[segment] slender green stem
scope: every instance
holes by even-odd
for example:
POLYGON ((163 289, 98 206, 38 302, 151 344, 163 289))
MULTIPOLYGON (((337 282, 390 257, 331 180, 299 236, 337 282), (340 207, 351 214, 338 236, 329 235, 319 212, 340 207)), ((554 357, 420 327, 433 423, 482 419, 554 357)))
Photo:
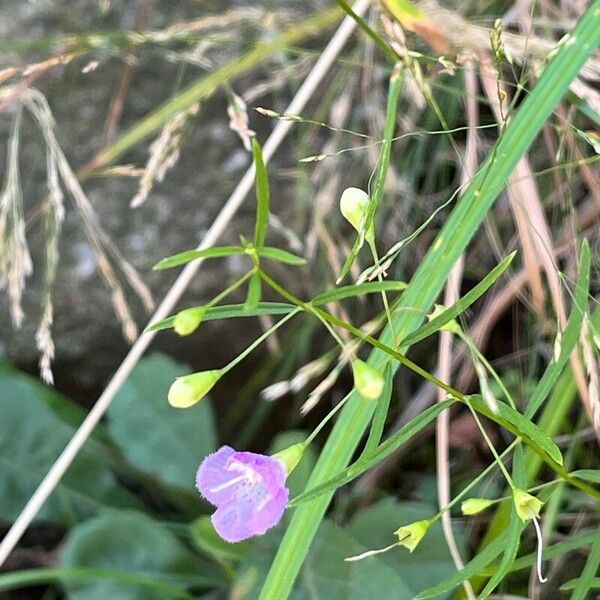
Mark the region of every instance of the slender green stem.
POLYGON ((252 271, 249 271, 240 278, 233 283, 227 288, 221 292, 206 304, 205 303, 204 308, 210 308, 216 305, 221 301, 246 282, 252 275, 252 271))
POLYGON ((300 312, 300 307, 286 315, 270 328, 266 331, 247 348, 235 358, 227 365, 221 369, 223 375, 232 369, 243 360, 255 349, 273 333, 284 324, 300 312))

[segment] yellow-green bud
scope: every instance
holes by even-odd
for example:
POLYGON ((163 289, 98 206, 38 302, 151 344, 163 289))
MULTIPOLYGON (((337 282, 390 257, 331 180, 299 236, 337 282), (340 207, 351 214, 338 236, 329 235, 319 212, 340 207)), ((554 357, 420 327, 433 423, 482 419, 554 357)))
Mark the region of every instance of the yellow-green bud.
POLYGON ((222 370, 211 370, 209 371, 204 371, 177 378, 170 388, 168 394, 168 401, 171 406, 178 408, 186 408, 195 404, 203 398, 212 388, 222 375, 222 370))
POLYGON ((298 464, 300 461, 306 448, 305 442, 300 442, 290 446, 287 448, 274 454, 273 458, 277 459, 283 463, 288 474, 289 475, 298 464))
POLYGON ((461 503, 461 508, 463 515, 475 515, 485 510, 494 503, 493 501, 488 499, 482 498, 469 498, 461 503))
POLYGON ((544 503, 535 497, 523 490, 515 488, 513 491, 513 498, 517 514, 523 522, 530 520, 535 517, 538 518, 541 509, 544 503))
POLYGON ((353 360, 352 366, 355 386, 359 393, 365 398, 371 400, 375 400, 379 398, 383 390, 385 383, 384 378, 379 371, 360 359, 353 360))
POLYGON ((176 314, 174 320, 174 328, 177 334, 184 336, 191 334, 198 328, 202 321, 206 312, 206 308, 198 307, 183 310, 176 314))
MULTIPOLYGON (((344 190, 340 199, 340 210, 343 215, 357 231, 360 231, 361 223, 368 206, 369 201, 369 197, 366 192, 358 188, 350 187, 344 190)), ((371 224, 365 236, 370 243, 374 241, 374 235, 373 224, 371 224)))
POLYGON ((399 540, 399 544, 407 548, 412 553, 427 532, 430 526, 430 522, 427 520, 421 520, 399 528, 395 533, 399 540))

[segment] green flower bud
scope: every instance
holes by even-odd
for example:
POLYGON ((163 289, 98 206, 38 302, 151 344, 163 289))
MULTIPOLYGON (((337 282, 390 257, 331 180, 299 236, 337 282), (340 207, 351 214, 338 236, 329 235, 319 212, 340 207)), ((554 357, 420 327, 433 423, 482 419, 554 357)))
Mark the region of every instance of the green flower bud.
MULTIPOLYGON (((343 215, 357 231, 360 231, 360 227, 369 202, 369 196, 361 189, 353 187, 349 187, 344 190, 340 199, 340 210, 343 215)), ((374 242, 374 234, 372 222, 365 236, 369 243, 374 242)))
POLYGON ((475 515, 485 510, 494 503, 493 501, 488 499, 482 498, 469 498, 461 503, 461 508, 463 515, 475 515))
POLYGON ((540 511, 544 503, 535 497, 523 490, 519 489, 513 489, 513 498, 517 514, 523 522, 525 522, 534 518, 539 518, 540 511))
POLYGON ((394 534, 398 536, 399 544, 407 548, 412 553, 427 532, 430 526, 430 522, 427 520, 421 520, 399 528, 394 534))
POLYGON ((283 463, 288 474, 289 475, 298 464, 300 461, 306 448, 305 442, 300 442, 290 446, 287 448, 274 454, 273 458, 277 459, 283 463))
POLYGON ((212 388, 222 375, 222 370, 211 370, 209 371, 204 371, 177 378, 170 388, 168 394, 168 401, 171 406, 178 408, 187 408, 199 402, 212 388))
POLYGON ((184 336, 191 334, 198 328, 202 321, 206 312, 206 309, 202 307, 196 307, 183 310, 176 314, 174 320, 174 328, 177 334, 184 336))
POLYGON ((379 371, 360 359, 353 360, 352 366, 355 386, 359 393, 365 398, 371 400, 377 400, 380 396, 383 390, 385 383, 383 376, 379 371))

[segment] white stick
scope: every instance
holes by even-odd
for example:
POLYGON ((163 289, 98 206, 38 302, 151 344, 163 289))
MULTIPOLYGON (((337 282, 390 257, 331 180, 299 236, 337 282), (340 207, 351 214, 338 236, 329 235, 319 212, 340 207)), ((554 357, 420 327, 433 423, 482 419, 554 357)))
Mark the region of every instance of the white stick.
MULTIPOLYGON (((143 332, 138 338, 88 415, 44 478, 0 544, 0 566, 4 563, 28 527, 63 476, 110 405, 113 399, 155 336, 155 332, 143 332)), ((353 31, 355 24, 353 19, 346 17, 324 50, 285 112, 296 114, 302 111, 353 31)), ((244 175, 199 245, 198 250, 214 245, 237 211, 254 182, 254 168, 252 165, 244 175)), ((149 322, 155 322, 168 316, 190 283, 203 261, 199 260, 187 264, 149 322)), ((263 153, 266 162, 270 159, 293 125, 291 121, 279 121, 264 146, 263 153)), ((359 16, 366 11, 370 0, 358 0, 353 9, 359 16)))

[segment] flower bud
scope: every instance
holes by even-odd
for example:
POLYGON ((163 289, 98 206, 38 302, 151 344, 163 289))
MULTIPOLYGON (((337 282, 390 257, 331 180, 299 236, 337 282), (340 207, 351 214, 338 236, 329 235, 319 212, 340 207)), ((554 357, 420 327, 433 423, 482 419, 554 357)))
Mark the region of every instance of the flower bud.
POLYGON ((211 370, 209 371, 204 371, 177 378, 170 388, 168 394, 168 401, 171 406, 178 408, 186 408, 192 406, 203 398, 212 388, 222 375, 222 370, 211 370))
POLYGON ((421 520, 399 528, 394 534, 398 536, 399 544, 407 548, 412 553, 427 532, 430 526, 430 522, 427 520, 421 520))
POLYGON ((482 498, 469 498, 461 503, 461 509, 463 514, 468 516, 477 514, 487 509, 491 505, 493 504, 493 501, 488 499, 482 498))
POLYGON ((523 490, 517 488, 513 490, 513 498, 517 514, 523 522, 525 522, 534 518, 539 518, 539 514, 544 502, 540 501, 540 500, 523 490))
MULTIPOLYGON (((357 231, 360 231, 361 224, 369 202, 369 196, 361 189, 353 187, 349 187, 344 190, 340 199, 340 210, 343 215, 357 231)), ((373 224, 371 224, 365 236, 370 243, 374 241, 374 235, 373 224)))
POLYGON ((305 442, 300 442, 287 447, 271 456, 283 463, 288 474, 289 475, 298 464, 300 461, 306 448, 305 442))
POLYGON ((359 393, 365 398, 371 400, 377 400, 380 396, 383 390, 385 383, 384 377, 379 371, 360 359, 353 360, 352 366, 355 386, 359 393))
POLYGON ((185 309, 176 314, 174 320, 174 328, 177 334, 184 336, 191 334, 198 328, 202 321, 206 312, 206 309, 202 307, 195 307, 193 308, 185 309))

